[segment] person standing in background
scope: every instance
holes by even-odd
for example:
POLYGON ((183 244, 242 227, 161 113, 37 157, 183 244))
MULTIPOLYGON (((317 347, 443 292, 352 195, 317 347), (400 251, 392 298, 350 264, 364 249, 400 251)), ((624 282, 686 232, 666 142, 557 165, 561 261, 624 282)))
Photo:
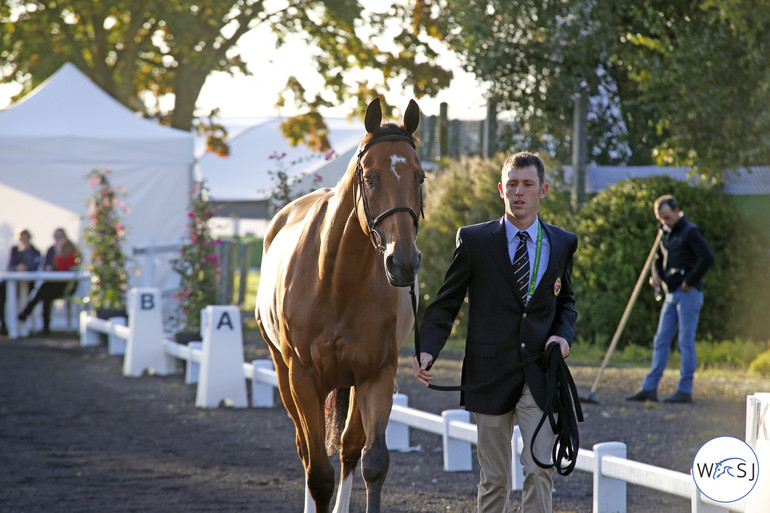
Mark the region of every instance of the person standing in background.
POLYGON ((678 341, 681 357, 680 379, 675 393, 663 401, 670 403, 692 403, 693 379, 697 364, 695 341, 699 312, 703 303, 702 279, 714 260, 714 256, 699 228, 685 217, 674 196, 664 195, 656 199, 653 206, 655 215, 665 233, 660 242, 653 262, 650 283, 654 288, 663 287, 665 298, 661 309, 657 331, 654 339, 651 369, 638 392, 626 398, 629 401, 657 401, 657 388, 667 364, 672 340, 678 329, 678 341))

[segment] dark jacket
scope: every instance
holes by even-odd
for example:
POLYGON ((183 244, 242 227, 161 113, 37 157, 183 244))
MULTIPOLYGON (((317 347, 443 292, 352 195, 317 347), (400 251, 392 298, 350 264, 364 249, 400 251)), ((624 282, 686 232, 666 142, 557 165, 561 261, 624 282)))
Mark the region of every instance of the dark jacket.
MULTIPOLYGON (((577 247, 577 238, 574 234, 541 222, 550 243, 550 255, 547 268, 527 307, 515 290, 512 265, 510 261, 503 217, 498 220, 461 228, 458 232, 455 252, 443 284, 432 304, 426 309, 421 328, 422 351, 430 353, 435 361, 449 336, 454 320, 464 301, 467 291, 469 300, 469 317, 462 376, 462 384, 484 383, 500 375, 528 356, 543 352, 546 340, 552 335, 562 336, 571 344, 574 334, 574 324, 577 317, 571 277, 574 253, 577 247)), ((483 388, 462 392, 461 403, 470 411, 488 414, 502 414, 513 409, 521 396, 526 380, 538 405, 544 409, 546 392, 545 372, 534 362, 521 371, 511 373, 483 388)))
POLYGON ((699 227, 682 216, 673 227, 669 233, 663 237, 657 249, 652 268, 652 272, 664 282, 666 291, 673 291, 680 287, 683 282, 697 289, 702 291, 702 278, 715 259, 699 227))
POLYGON ((15 270, 20 263, 25 263, 28 271, 36 271, 40 265, 41 252, 31 245, 25 250, 20 250, 18 246, 13 246, 11 250, 10 260, 8 264, 8 270, 15 270))

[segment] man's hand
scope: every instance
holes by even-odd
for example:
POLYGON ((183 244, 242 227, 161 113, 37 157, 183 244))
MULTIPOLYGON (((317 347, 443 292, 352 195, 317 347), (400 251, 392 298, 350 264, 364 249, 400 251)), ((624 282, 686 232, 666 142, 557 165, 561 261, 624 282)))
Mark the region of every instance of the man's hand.
POLYGON ((562 353, 562 357, 566 359, 569 355, 570 351, 570 347, 566 339, 562 337, 556 336, 551 336, 546 342, 545 347, 547 348, 551 343, 555 343, 559 344, 562 353))
POLYGON ((412 369, 415 377, 427 387, 433 379, 433 375, 427 368, 433 360, 432 354, 422 352, 420 355, 420 363, 418 364, 416 356, 412 359, 412 369))
POLYGON ((649 280, 649 284, 653 287, 657 287, 661 286, 662 281, 661 278, 653 274, 653 275, 650 276, 649 280))

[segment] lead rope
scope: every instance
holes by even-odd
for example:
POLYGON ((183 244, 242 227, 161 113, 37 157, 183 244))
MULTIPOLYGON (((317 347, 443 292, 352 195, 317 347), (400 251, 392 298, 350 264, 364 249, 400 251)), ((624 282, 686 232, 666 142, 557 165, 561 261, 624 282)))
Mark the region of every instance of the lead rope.
POLYGON ((542 468, 555 468, 557 473, 564 476, 568 475, 573 471, 576 464, 579 450, 579 436, 578 423, 584 420, 581 406, 576 387, 568 368, 562 356, 559 344, 550 344, 547 348, 544 356, 546 365, 546 403, 543 415, 530 441, 530 451, 536 464, 542 468), (546 464, 539 461, 534 452, 534 441, 547 418, 551 428, 556 437, 552 452, 552 464, 546 464))

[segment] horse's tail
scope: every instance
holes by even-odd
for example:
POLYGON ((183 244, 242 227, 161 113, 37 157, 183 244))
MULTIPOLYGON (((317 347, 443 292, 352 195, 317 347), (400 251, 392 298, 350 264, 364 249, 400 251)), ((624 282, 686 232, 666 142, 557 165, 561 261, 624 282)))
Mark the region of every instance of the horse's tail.
POLYGON ((326 430, 326 447, 328 455, 332 455, 341 448, 341 438, 344 430, 348 412, 350 399, 350 387, 345 387, 334 390, 327 396, 325 404, 326 430))

